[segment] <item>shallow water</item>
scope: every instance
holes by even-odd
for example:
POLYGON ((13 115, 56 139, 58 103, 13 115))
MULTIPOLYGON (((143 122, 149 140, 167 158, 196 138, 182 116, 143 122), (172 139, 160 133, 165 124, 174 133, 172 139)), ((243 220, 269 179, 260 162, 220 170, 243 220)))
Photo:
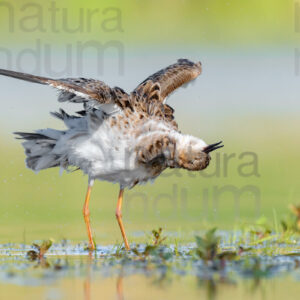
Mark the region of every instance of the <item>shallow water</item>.
MULTIPOLYGON (((274 245, 274 249, 288 249, 285 254, 263 255, 256 255, 246 252, 236 259, 205 263, 202 259, 196 259, 191 253, 195 246, 193 243, 178 247, 172 245, 159 247, 159 255, 143 257, 133 253, 128 254, 118 246, 98 247, 96 252, 90 254, 86 249, 84 244, 73 245, 65 241, 62 243, 53 245, 43 258, 32 261, 28 257, 27 252, 36 248, 28 245, 16 244, 0 245, 0 299, 85 299, 192 299, 283 299, 297 299, 300 291, 300 258, 299 245, 274 245)), ((226 244, 223 239, 222 246, 223 251, 230 251, 234 249, 234 245, 226 244)), ((144 251, 145 245, 134 246, 139 254, 144 251)), ((262 245, 255 248, 264 250, 262 245)))

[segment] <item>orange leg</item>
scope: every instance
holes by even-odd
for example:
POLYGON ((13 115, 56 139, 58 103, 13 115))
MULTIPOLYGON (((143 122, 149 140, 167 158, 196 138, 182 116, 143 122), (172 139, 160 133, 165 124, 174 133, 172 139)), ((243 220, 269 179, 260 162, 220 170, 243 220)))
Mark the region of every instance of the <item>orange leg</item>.
POLYGON ((122 220, 122 205, 124 189, 120 189, 117 205, 116 212, 116 216, 118 223, 119 224, 122 235, 124 242, 126 250, 130 250, 130 249, 126 235, 124 227, 122 220))
POLYGON ((90 183, 89 181, 88 189, 86 195, 85 201, 83 209, 83 214, 87 230, 89 241, 89 250, 95 250, 95 247, 92 234, 92 231, 90 223, 90 218, 89 203, 91 191, 93 183, 93 181, 91 181, 90 183))

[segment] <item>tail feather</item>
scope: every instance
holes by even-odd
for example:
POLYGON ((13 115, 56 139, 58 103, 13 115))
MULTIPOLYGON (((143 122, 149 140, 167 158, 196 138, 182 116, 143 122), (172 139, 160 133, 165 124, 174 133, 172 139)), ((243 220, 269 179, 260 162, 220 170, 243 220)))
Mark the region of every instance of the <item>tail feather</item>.
MULTIPOLYGON (((16 138, 25 140, 22 144, 25 150, 27 167, 35 171, 59 166, 70 171, 70 165, 68 159, 67 154, 63 146, 62 138, 69 130, 63 131, 48 128, 46 129, 40 129, 33 133, 23 132, 15 132, 16 138)), ((55 117, 64 122, 68 129, 75 128, 75 133, 77 129, 83 130, 87 128, 88 124, 86 118, 81 116, 71 116, 61 109, 59 112, 50 113, 55 117)), ((79 115, 84 114, 81 111, 79 115)), ((0 73, 1 75, 1 68, 0 73)))
POLYGON ((20 132, 15 132, 13 133, 20 136, 15 138, 17 138, 17 139, 34 140, 38 139, 38 138, 42 140, 43 139, 48 139, 50 138, 46 136, 38 133, 34 133, 20 132))
POLYGON ((23 146, 25 150, 26 156, 26 163, 27 167, 35 171, 39 171, 40 170, 58 166, 61 164, 60 157, 59 155, 53 153, 52 151, 56 144, 58 137, 64 134, 64 132, 50 129, 46 129, 40 131, 36 133, 16 132, 14 133, 17 135, 17 139, 24 139, 23 146), (45 133, 43 134, 39 132, 45 133))

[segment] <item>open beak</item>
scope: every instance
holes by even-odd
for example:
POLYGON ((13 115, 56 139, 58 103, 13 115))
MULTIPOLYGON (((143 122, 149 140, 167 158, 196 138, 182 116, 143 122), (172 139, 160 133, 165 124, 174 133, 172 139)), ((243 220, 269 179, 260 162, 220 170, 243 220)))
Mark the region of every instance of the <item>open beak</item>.
POLYGON ((225 145, 221 145, 222 143, 222 141, 219 142, 214 144, 212 144, 208 145, 203 151, 203 152, 208 153, 209 153, 215 150, 223 147, 225 145))

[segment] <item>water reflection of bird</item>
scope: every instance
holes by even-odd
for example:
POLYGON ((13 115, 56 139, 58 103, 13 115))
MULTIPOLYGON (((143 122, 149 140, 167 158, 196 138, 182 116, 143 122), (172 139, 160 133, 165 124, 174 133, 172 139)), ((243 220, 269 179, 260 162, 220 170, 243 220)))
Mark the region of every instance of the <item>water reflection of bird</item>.
POLYGON ((135 90, 129 94, 118 87, 111 88, 101 81, 81 78, 53 79, 0 69, 0 74, 28 81, 52 86, 60 91, 58 101, 63 102, 83 103, 85 109, 78 112, 76 116, 72 116, 61 110, 52 114, 65 123, 67 129, 62 131, 53 129, 46 129, 38 130, 34 133, 17 132, 18 137, 25 140, 23 144, 25 150, 27 167, 35 171, 58 166, 64 169, 76 168, 81 170, 88 175, 88 187, 83 212, 88 233, 90 249, 95 249, 89 217, 89 203, 91 190, 94 180, 103 180, 120 184, 120 190, 117 204, 116 215, 124 241, 126 249, 130 249, 123 225, 121 212, 124 188, 129 188, 156 178, 163 171, 167 168, 182 168, 193 171, 202 170, 208 166, 210 159, 209 152, 221 147, 221 142, 209 145, 200 139, 180 132, 174 119, 173 110, 166 102, 166 98, 179 87, 195 79, 201 72, 201 62, 194 63, 186 59, 179 59, 176 63, 155 73, 139 84, 135 90))
POLYGON ((124 300, 124 296, 123 283, 123 277, 124 279, 123 271, 123 267, 121 267, 121 270, 119 276, 117 278, 116 287, 117 295, 117 299, 120 300, 124 300))
POLYGON ((92 255, 92 252, 89 252, 89 254, 87 258, 87 262, 86 267, 87 267, 86 272, 86 277, 84 281, 84 287, 83 285, 84 295, 84 300, 91 300, 91 284, 92 270, 92 266, 94 259, 92 255))

